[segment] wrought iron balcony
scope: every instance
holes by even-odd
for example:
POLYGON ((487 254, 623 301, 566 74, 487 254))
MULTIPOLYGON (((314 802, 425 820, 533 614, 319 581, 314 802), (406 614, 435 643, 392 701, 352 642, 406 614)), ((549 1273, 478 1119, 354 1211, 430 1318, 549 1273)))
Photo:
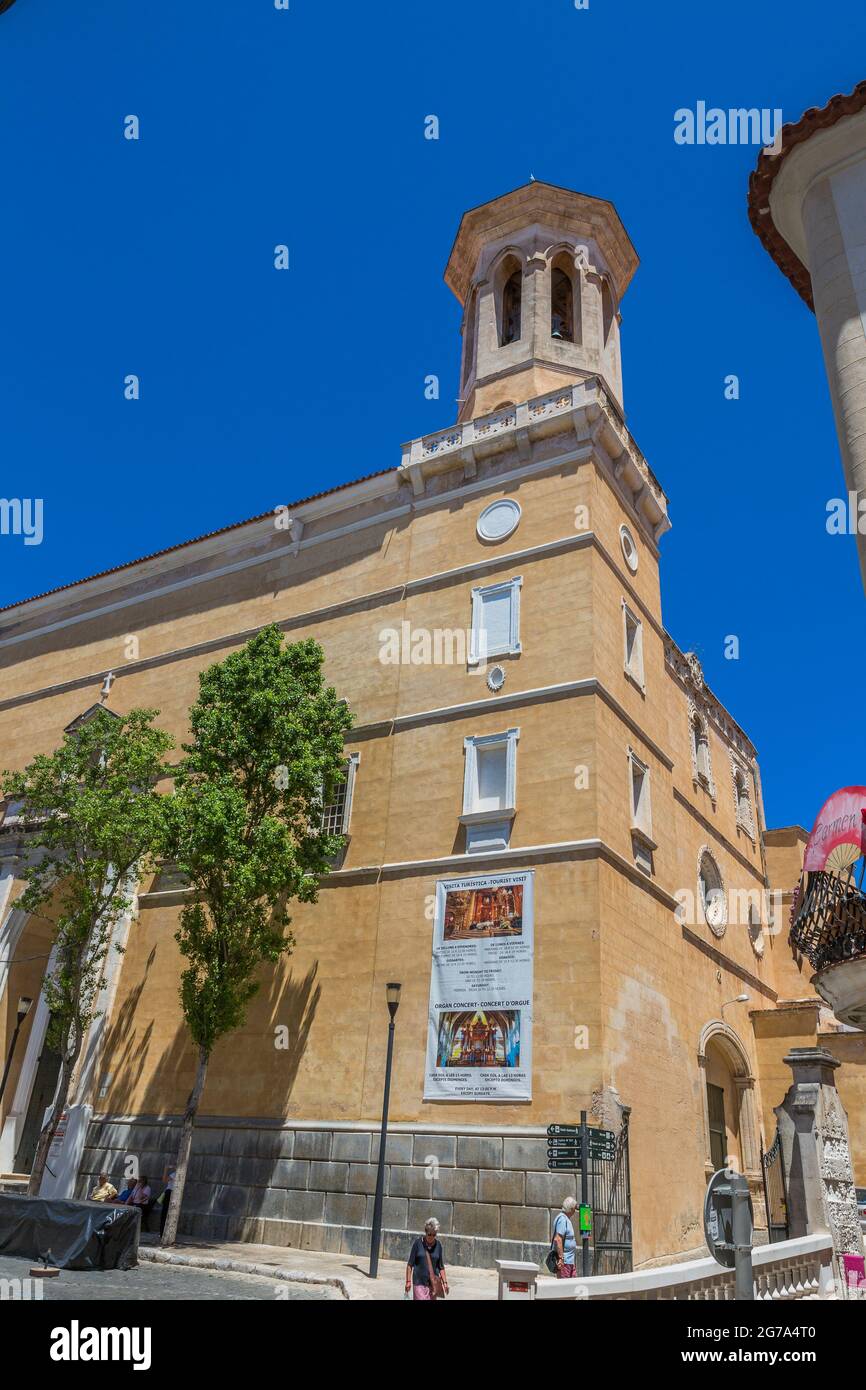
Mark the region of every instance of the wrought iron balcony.
POLYGON ((832 965, 866 956, 866 895, 863 890, 863 870, 861 866, 859 883, 851 871, 841 874, 823 870, 805 873, 792 909, 792 923, 789 940, 792 945, 806 956, 817 972, 832 965))

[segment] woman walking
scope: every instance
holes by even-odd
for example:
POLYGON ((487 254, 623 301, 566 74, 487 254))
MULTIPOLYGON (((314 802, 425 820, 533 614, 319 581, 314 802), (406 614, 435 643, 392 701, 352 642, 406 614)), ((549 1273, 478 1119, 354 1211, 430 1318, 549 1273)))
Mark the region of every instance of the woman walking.
POLYGON ((443 1249, 438 1237, 439 1221, 431 1217, 425 1224, 424 1235, 416 1238, 411 1248, 407 1266, 405 1286, 406 1296, 412 1295, 413 1301, 432 1301, 447 1296, 449 1290, 445 1271, 443 1249))

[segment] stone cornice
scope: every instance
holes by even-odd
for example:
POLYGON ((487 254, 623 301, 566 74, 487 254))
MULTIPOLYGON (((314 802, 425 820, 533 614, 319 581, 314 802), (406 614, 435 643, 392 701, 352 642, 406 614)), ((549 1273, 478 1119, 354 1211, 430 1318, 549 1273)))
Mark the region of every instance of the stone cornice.
POLYGON ((757 759, 756 750, 744 732, 705 683, 700 663, 695 653, 684 653, 669 634, 665 633, 665 659, 667 668, 675 677, 685 692, 710 719, 720 736, 750 765, 757 759))
POLYGON ((513 452, 528 465, 559 446, 559 436, 572 436, 572 443, 591 444, 612 481, 654 547, 670 525, 665 494, 625 424, 614 401, 600 377, 588 377, 512 407, 404 443, 399 473, 410 485, 416 500, 426 496, 429 483, 443 474, 459 471, 467 482, 475 478, 480 464, 499 454, 513 452))
MULTIPOLYGON (((380 590, 368 591, 320 608, 304 610, 276 622, 283 631, 328 621, 451 583, 461 583, 494 570, 533 563, 539 560, 593 546, 626 589, 648 623, 664 638, 664 630, 636 592, 625 574, 595 534, 591 531, 573 533, 536 546, 505 552, 496 550, 456 569, 437 572, 380 590)), ((219 635, 187 646, 124 662, 122 669, 124 675, 137 673, 182 660, 223 650, 231 646, 241 645, 262 630, 262 624, 257 626, 219 635)), ((110 668, 102 668, 61 682, 0 700, 0 709, 13 708, 78 689, 86 689, 104 680, 110 668)), ((26 635, 34 641, 45 629, 26 635)), ((149 596, 144 594, 139 601, 144 602, 149 596)), ((116 664, 112 669, 117 674, 116 664)))

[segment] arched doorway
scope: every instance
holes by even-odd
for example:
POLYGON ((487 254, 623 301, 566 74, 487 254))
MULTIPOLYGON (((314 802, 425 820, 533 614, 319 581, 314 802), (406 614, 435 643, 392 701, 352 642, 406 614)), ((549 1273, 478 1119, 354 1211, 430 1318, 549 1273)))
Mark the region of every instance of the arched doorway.
POLYGON ((720 1019, 707 1025, 701 1035, 698 1057, 701 1075, 705 1152, 705 1169, 708 1176, 721 1167, 733 1166, 748 1177, 759 1179, 760 1161, 754 1090, 754 1079, 746 1050, 734 1031, 720 1019))

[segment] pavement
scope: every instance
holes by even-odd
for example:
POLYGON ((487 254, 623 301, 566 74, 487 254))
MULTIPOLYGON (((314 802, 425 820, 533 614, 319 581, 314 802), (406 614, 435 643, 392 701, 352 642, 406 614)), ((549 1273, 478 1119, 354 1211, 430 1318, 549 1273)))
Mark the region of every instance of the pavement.
POLYGON ((169 1272, 163 1264, 143 1261, 133 1270, 82 1271, 62 1270, 57 1277, 29 1281, 29 1270, 34 1260, 0 1255, 0 1301, 40 1299, 45 1302, 90 1301, 102 1303, 132 1301, 153 1302, 196 1301, 345 1301, 342 1292, 334 1285, 291 1282, 275 1279, 271 1272, 262 1277, 236 1271, 221 1271, 178 1265, 169 1272))
MULTIPOLYGON (((153 1261, 156 1267, 167 1264, 203 1269, 212 1268, 235 1273, 245 1272, 283 1282, 291 1287, 330 1287, 336 1296, 355 1301, 403 1300, 406 1266, 402 1261, 380 1260, 377 1280, 371 1280, 368 1273, 368 1261, 361 1257, 245 1243, 216 1243, 188 1240, 167 1249, 159 1246, 157 1238, 145 1236, 139 1248, 139 1257, 143 1264, 153 1261)), ((461 1301, 497 1300, 499 1275, 493 1270, 448 1266, 447 1271, 452 1300, 461 1301)))

